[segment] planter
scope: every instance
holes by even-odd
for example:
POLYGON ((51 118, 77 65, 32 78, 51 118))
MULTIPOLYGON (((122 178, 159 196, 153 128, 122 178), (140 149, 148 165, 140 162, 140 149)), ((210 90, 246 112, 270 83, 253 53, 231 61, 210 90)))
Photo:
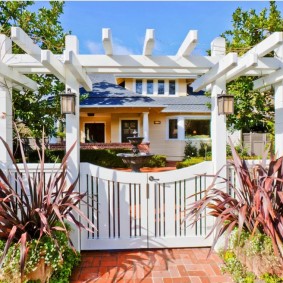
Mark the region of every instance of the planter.
POLYGON ((48 265, 45 264, 45 260, 44 259, 40 259, 39 263, 37 265, 36 269, 28 274, 26 277, 27 280, 33 280, 38 281, 38 280, 42 283, 48 282, 52 274, 52 268, 48 265))
POLYGON ((255 274, 258 278, 262 276, 263 274, 267 274, 276 275, 281 278, 283 277, 282 262, 280 258, 270 254, 262 252, 263 253, 251 254, 247 254, 247 251, 250 250, 250 242, 247 242, 244 246, 240 248, 240 247, 236 248, 235 253, 237 257, 237 258, 247 269, 249 271, 255 274))
POLYGON ((0 282, 19 283, 26 282, 30 280, 38 281, 42 283, 48 282, 52 274, 52 268, 48 265, 45 264, 45 260, 41 258, 34 270, 28 274, 24 276, 23 282, 20 277, 20 276, 19 272, 18 274, 14 273, 13 274, 9 273, 0 274, 0 282))

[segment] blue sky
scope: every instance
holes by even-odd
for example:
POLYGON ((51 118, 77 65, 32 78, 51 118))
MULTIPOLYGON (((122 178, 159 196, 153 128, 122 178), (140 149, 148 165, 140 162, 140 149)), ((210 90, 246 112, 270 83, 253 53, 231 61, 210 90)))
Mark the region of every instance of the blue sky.
MULTIPOLYGON (((117 1, 110 2, 98 1, 68 1, 65 3, 64 14, 60 20, 65 30, 71 30, 73 34, 78 37, 80 44, 80 53, 94 53, 103 54, 101 40, 102 28, 111 28, 114 45, 114 53, 119 54, 141 54, 146 29, 151 28, 155 29, 156 46, 154 52, 157 55, 174 55, 177 51, 184 38, 189 30, 194 29, 198 30, 199 43, 193 54, 204 55, 206 50, 210 48, 210 42, 216 37, 226 30, 232 27, 231 21, 233 12, 239 7, 245 10, 253 8, 260 12, 265 7, 270 6, 268 1, 170 1, 127 1, 123 2, 117 1)), ((277 2, 277 5, 283 16, 283 2, 277 2)), ((36 2, 37 6, 49 5, 47 2, 36 2)))

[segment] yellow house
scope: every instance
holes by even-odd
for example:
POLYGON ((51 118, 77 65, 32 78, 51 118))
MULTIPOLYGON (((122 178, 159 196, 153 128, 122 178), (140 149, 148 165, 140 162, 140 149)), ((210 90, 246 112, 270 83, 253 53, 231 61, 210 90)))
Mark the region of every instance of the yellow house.
POLYGON ((138 132, 140 136, 144 136, 144 143, 150 143, 150 152, 157 154, 163 154, 167 156, 167 160, 181 160, 184 156, 184 152, 185 142, 190 140, 197 145, 201 142, 210 142, 210 111, 207 106, 210 101, 208 97, 204 96, 202 92, 196 93, 192 93, 189 86, 192 80, 183 78, 173 78, 159 77, 153 78, 131 77, 133 78, 108 75, 97 75, 91 78, 93 82, 93 88, 92 92, 87 92, 81 88, 80 117, 80 131, 81 143, 127 143, 127 137, 132 136, 134 129, 138 132))

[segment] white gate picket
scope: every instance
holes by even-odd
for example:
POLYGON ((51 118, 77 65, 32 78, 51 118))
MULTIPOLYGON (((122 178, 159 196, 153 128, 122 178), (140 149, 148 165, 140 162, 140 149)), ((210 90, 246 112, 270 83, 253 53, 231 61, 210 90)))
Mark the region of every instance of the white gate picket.
POLYGON ((211 239, 205 239, 212 224, 211 219, 205 217, 194 227, 189 227, 188 222, 184 221, 185 211, 188 205, 201 197, 199 195, 188 199, 189 196, 205 189, 211 180, 204 176, 197 175, 212 174, 212 162, 205 162, 191 167, 178 170, 156 173, 136 173, 113 170, 108 169, 85 163, 81 163, 80 192, 87 192, 84 203, 80 207, 96 226, 98 230, 93 233, 82 231, 81 246, 82 250, 103 249, 123 249, 169 247, 183 247, 206 246, 211 245, 211 239))
POLYGON ((156 173, 149 173, 149 178, 148 182, 149 186, 148 213, 149 217, 148 228, 148 232, 149 248, 172 247, 186 247, 207 246, 211 245, 212 238, 205 239, 212 225, 212 219, 206 216, 193 227, 189 227, 187 221, 184 221, 185 211, 189 204, 200 198, 200 195, 188 199, 188 197, 205 189, 212 179, 205 176, 197 176, 212 173, 212 166, 211 162, 206 162, 193 166, 175 171, 171 171, 156 173))
POLYGON ((81 240, 81 250, 102 249, 124 249, 147 248, 147 208, 146 193, 147 175, 134 173, 130 173, 108 169, 85 163, 81 163, 81 173, 80 192, 87 192, 85 199, 86 204, 82 204, 81 208, 88 217, 92 217, 94 223, 97 227, 98 231, 92 234, 86 231, 82 231, 81 240), (97 201, 95 207, 88 207, 89 199, 96 198, 97 201), (95 178, 95 183, 88 180, 95 178))

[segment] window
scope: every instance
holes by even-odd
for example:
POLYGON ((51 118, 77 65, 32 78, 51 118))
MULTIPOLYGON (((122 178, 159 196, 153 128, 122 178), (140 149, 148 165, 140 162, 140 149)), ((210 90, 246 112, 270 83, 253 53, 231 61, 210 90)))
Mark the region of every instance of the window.
POLYGON ((185 138, 199 137, 200 138, 209 138, 210 136, 210 120, 197 120, 185 119, 185 138))
POLYGON ((169 95, 175 95, 176 89, 175 84, 175 80, 169 80, 169 95))
POLYGON ((136 93, 141 94, 142 94, 142 80, 136 80, 136 93))
POLYGON ((169 119, 169 139, 178 139, 178 119, 169 119))
POLYGON ((164 80, 158 80, 158 94, 164 94, 165 89, 164 84, 164 80))
POLYGON ((147 80, 147 94, 153 94, 153 80, 147 80))

